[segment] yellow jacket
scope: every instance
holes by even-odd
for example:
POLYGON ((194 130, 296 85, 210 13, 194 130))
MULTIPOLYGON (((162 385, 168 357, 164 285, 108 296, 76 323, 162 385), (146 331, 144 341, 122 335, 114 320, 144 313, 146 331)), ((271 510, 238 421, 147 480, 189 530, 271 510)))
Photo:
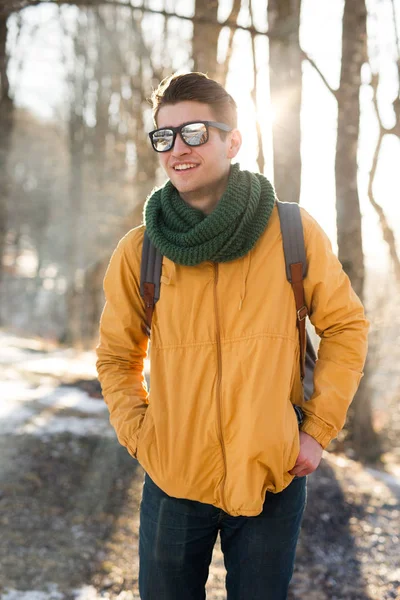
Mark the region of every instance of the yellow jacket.
POLYGON ((149 395, 144 381, 143 364, 148 348, 148 340, 141 327, 145 319, 144 305, 139 293, 141 252, 144 226, 133 229, 121 240, 111 259, 104 281, 106 303, 101 320, 97 367, 111 421, 119 440, 140 463, 156 484, 171 496, 212 504, 232 515, 254 516, 261 512, 266 491, 279 492, 294 479, 290 474, 299 452, 298 426, 292 403, 301 405, 306 415, 302 428, 325 448, 344 425, 346 413, 360 380, 367 349, 368 326, 362 306, 322 230, 306 211, 301 210, 309 272, 303 284, 312 322, 321 338, 315 374, 315 390, 310 402, 304 403, 299 371, 299 354, 294 297, 286 276, 278 213, 275 206, 267 227, 255 246, 245 257, 228 263, 207 262, 189 267, 178 265, 163 257, 160 299, 153 314, 150 357, 151 371, 151 390, 149 395))

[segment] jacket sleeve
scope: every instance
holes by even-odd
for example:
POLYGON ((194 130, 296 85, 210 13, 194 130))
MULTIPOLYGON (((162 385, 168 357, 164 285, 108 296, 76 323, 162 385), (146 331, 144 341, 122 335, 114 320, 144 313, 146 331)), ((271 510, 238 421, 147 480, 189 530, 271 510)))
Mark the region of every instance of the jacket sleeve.
POLYGON ((352 288, 349 278, 344 272, 341 264, 333 252, 329 239, 314 219, 302 210, 308 270, 304 283, 306 302, 310 312, 310 319, 321 339, 314 376, 314 393, 310 400, 303 405, 305 419, 302 425, 302 430, 312 436, 325 448, 344 426, 347 410, 356 392, 362 376, 367 352, 367 341, 369 324, 365 317, 362 303, 352 288))
POLYGON ((131 455, 136 457, 138 435, 147 409, 148 392, 144 375, 144 360, 147 353, 148 339, 142 330, 142 324, 145 318, 144 306, 140 294, 140 250, 142 238, 140 228, 129 233, 121 240, 112 257, 104 279, 104 289, 106 300, 100 323, 100 339, 97 348, 97 368, 104 398, 110 413, 110 421, 116 432, 119 442, 126 447, 131 455))

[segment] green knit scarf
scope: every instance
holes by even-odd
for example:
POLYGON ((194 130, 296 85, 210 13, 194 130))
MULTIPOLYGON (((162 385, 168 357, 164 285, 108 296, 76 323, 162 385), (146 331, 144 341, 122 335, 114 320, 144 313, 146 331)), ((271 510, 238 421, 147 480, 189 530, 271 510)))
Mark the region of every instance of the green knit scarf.
POLYGON ((275 203, 275 192, 270 182, 260 174, 240 170, 239 164, 235 164, 231 168, 227 188, 213 211, 207 216, 201 210, 191 207, 182 200, 177 190, 170 181, 151 195, 146 202, 144 209, 144 220, 149 238, 156 248, 165 256, 178 264, 192 266, 204 261, 227 262, 243 256, 253 247, 265 229, 275 203))

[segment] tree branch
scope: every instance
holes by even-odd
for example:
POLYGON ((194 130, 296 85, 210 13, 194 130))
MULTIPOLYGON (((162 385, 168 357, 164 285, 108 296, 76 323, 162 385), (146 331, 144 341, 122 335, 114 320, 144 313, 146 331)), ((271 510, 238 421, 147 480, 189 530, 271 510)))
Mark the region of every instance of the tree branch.
POLYGON ((391 4, 393 17, 393 23, 395 35, 397 51, 400 56, 400 38, 397 23, 396 9, 394 0, 391 0, 391 4))
POLYGON ((241 7, 241 0, 234 0, 233 3, 231 11, 225 22, 222 23, 222 26, 227 26, 230 24, 234 26, 237 25, 237 19, 239 15, 241 7))
MULTIPOLYGON (((221 70, 221 82, 224 87, 226 87, 227 78, 229 69, 229 64, 232 56, 233 50, 233 40, 235 29, 231 26, 229 33, 229 38, 227 46, 227 50, 225 59, 223 67, 221 70)), ((229 24, 233 25, 235 24, 239 14, 241 6, 241 0, 234 0, 231 12, 225 22, 221 25, 221 29, 229 24)))
POLYGON ((53 4, 58 6, 62 4, 67 4, 76 6, 82 8, 87 8, 103 6, 111 6, 128 9, 132 11, 141 11, 146 13, 160 15, 167 18, 174 17, 187 21, 205 24, 218 25, 221 27, 229 27, 235 30, 242 30, 247 31, 255 35, 260 35, 273 38, 284 38, 283 34, 274 34, 267 32, 260 31, 253 26, 248 27, 237 24, 232 17, 235 11, 233 10, 227 20, 221 23, 213 21, 206 17, 187 16, 163 10, 158 10, 143 6, 138 7, 120 0, 15 0, 7 6, 3 4, 0 7, 0 15, 4 15, 8 16, 13 13, 28 7, 44 4, 53 4))
POLYGON ((396 280, 400 285, 400 260, 397 253, 395 236, 393 230, 389 225, 386 215, 382 207, 375 199, 373 191, 373 185, 377 170, 378 161, 383 139, 386 134, 392 132, 383 126, 379 112, 377 98, 377 91, 379 83, 379 75, 373 75, 371 83, 373 91, 373 103, 378 121, 379 125, 379 138, 375 150, 371 169, 369 174, 368 189, 368 196, 371 204, 377 213, 380 223, 384 240, 388 245, 391 258, 393 262, 396 280))
POLYGON ((319 75, 323 82, 327 88, 333 95, 337 100, 338 98, 338 91, 331 87, 327 80, 313 59, 305 51, 300 48, 300 53, 304 59, 308 61, 310 64, 316 71, 319 75))

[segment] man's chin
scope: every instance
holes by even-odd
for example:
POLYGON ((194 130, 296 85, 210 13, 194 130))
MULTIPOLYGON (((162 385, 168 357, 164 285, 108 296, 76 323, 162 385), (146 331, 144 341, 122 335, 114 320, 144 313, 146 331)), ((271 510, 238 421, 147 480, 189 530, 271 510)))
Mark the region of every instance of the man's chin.
POLYGON ((174 179, 171 179, 171 181, 174 186, 180 194, 190 193, 196 190, 194 186, 189 184, 185 184, 184 182, 178 181, 174 181, 174 179))

